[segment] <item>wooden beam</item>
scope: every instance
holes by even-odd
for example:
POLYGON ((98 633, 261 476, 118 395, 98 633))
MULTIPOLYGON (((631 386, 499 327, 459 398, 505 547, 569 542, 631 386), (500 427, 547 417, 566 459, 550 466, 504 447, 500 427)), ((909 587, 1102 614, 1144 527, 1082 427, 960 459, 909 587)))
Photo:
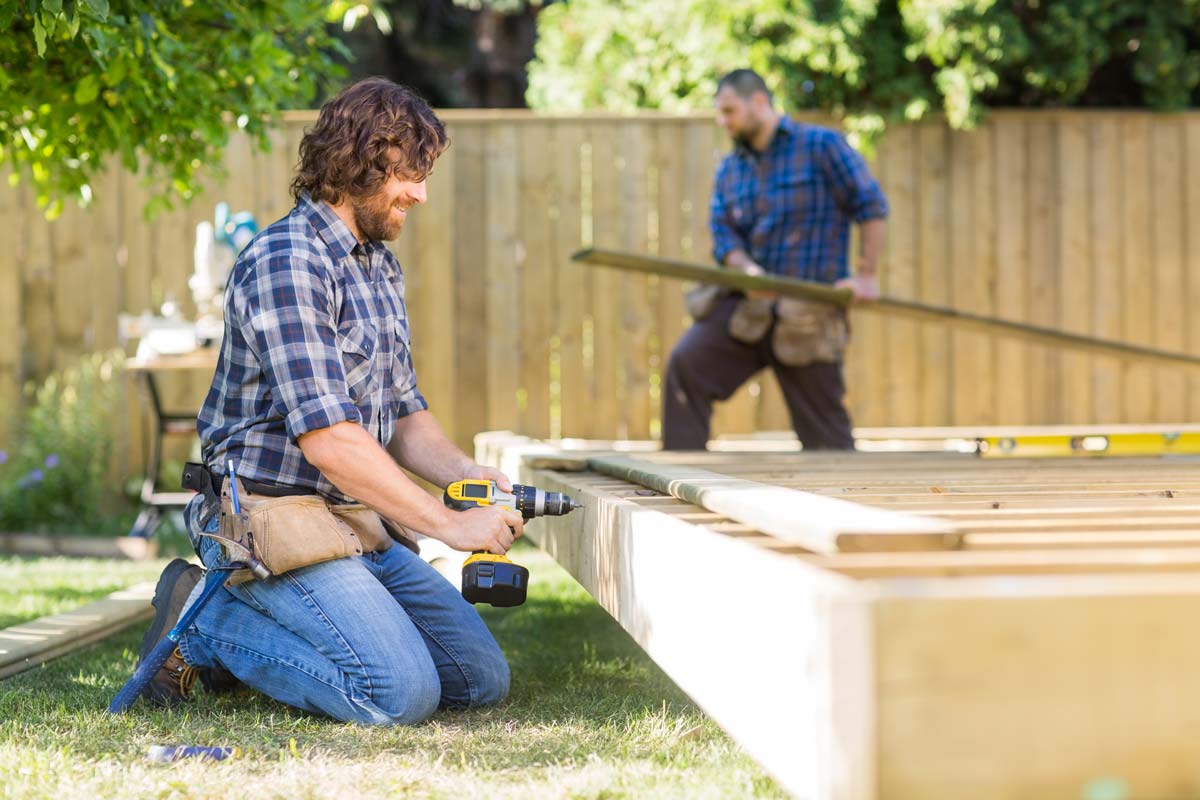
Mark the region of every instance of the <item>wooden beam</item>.
MULTIPOLYGON (((1068 332, 1052 328, 986 316, 899 298, 882 297, 873 302, 854 304, 854 310, 873 312, 916 321, 953 325, 956 329, 1011 337, 1038 344, 1067 348, 1076 351, 1168 366, 1200 366, 1200 356, 1068 332)), ((745 291, 758 290, 776 292, 781 295, 826 302, 844 309, 850 306, 851 292, 828 285, 769 275, 751 276, 739 272, 678 260, 589 247, 575 253, 572 258, 577 262, 712 284, 745 291)))
MULTIPOLYGON (((808 798, 1072 797, 1099 777, 1120 778, 1131 797, 1195 795, 1198 705, 1178 700, 1200 694, 1200 646, 1180 633, 1200 610, 1200 546, 1168 529, 1132 530, 1141 521, 1128 517, 1117 532, 1047 530, 977 535, 983 545, 1017 543, 1021 549, 884 552, 808 552, 801 546, 700 504, 705 488, 718 492, 757 483, 701 468, 740 470, 697 453, 694 465, 589 453, 596 462, 624 459, 627 480, 592 471, 566 473, 520 465, 521 481, 574 495, 588 504, 582 513, 531 521, 528 534, 579 580, 669 675, 789 791, 808 798), (688 489, 656 495, 641 482, 672 480, 688 489), (719 584, 697 592, 696 576, 719 576, 719 584), (787 686, 764 703, 761 686, 787 686)), ((1047 517, 1068 520, 1093 496, 1104 499, 1126 469, 1152 483, 1163 473, 1181 478, 1197 468, 1173 459, 1133 459, 1120 465, 993 465, 973 459, 828 459, 801 454, 792 462, 792 478, 822 477, 834 492, 839 476, 867 495, 879 496, 878 481, 909 482, 908 490, 928 484, 933 475, 950 491, 982 472, 993 479, 1044 471, 1048 495, 1072 472, 1090 473, 1066 490, 1063 511, 1047 517)), ((544 445, 510 436, 510 444, 489 443, 496 465, 511 451, 535 452, 544 445)), ((743 475, 764 471, 758 454, 747 454, 743 475)))
POLYGON ((80 649, 152 616, 153 612, 150 602, 154 588, 154 583, 143 583, 114 593, 105 598, 65 613, 52 615, 0 630, 0 680, 80 649))
POLYGON ((520 481, 582 499, 586 508, 564 517, 544 517, 530 522, 526 535, 548 552, 607 610, 673 681, 795 797, 865 800, 877 796, 873 703, 875 659, 871 649, 873 631, 869 619, 869 596, 860 592, 852 580, 640 505, 593 486, 581 475, 521 467, 520 481), (766 685, 779 689, 764 695, 766 685))
POLYGON ((592 456, 587 461, 590 469, 647 487, 724 515, 736 521, 817 552, 950 549, 960 546, 961 535, 952 524, 928 518, 863 506, 837 499, 741 479, 687 466, 658 464, 625 456, 592 456))
POLYGON ((1098 782, 1121 786, 1120 797, 1193 797, 1200 788, 1194 767, 1200 757, 1200 705, 1189 701, 1200 693, 1200 644, 1185 632, 1200 613, 1200 575, 1162 573, 1149 575, 1071 575, 878 581, 882 595, 875 607, 879 797, 894 800, 937 798, 1074 798, 1099 796, 1098 782))

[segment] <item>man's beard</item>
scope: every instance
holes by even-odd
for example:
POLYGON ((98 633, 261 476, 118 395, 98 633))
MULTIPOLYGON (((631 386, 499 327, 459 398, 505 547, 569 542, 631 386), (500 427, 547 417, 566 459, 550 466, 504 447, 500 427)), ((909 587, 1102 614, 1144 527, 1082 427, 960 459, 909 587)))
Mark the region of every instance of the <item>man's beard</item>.
POLYGON ((403 219, 395 223, 389 222, 392 207, 392 203, 382 196, 376 195, 364 200, 351 200, 351 206, 359 233, 366 241, 387 241, 395 239, 401 232, 403 225, 403 219))
POLYGON ((748 121, 741 129, 732 134, 732 138, 735 143, 751 148, 754 137, 759 133, 762 127, 762 123, 757 121, 748 121))

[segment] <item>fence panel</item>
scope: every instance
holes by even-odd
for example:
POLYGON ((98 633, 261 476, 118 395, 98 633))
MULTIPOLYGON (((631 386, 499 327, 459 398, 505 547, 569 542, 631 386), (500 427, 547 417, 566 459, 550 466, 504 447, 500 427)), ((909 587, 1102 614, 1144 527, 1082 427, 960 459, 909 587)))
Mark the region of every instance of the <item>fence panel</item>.
MULTIPOLYGON (((453 144, 429 181, 429 204, 412 211, 402 238, 392 245, 405 270, 421 385, 447 430, 463 447, 482 428, 516 428, 535 435, 644 438, 660 431, 662 377, 671 348, 685 329, 680 283, 571 265, 570 252, 592 244, 706 261, 709 257, 708 205, 714 167, 728 144, 708 114, 550 117, 521 112, 452 111, 444 113, 453 144)), ((953 132, 933 121, 891 129, 871 159, 893 208, 881 270, 884 293, 1159 347, 1196 349, 1200 328, 1187 313, 1200 293, 1200 258, 1192 219, 1200 218, 1200 113, 994 112, 976 133, 953 132)), ((138 177, 113 167, 97 182, 95 207, 45 222, 27 185, 0 189, 0 209, 12 223, 0 239, 0 447, 8 446, 22 402, 20 387, 88 352, 115 344, 118 314, 157 311, 168 298, 194 313, 188 289, 195 226, 222 200, 267 224, 290 208, 288 185, 309 112, 288 113, 268 152, 254 152, 245 136, 234 134, 223 176, 209 175, 197 200, 147 223, 141 213, 149 192, 138 177)), ((1200 377, 925 325, 859 316, 848 367, 851 410, 862 425, 1184 422, 1200 401, 1186 392, 1200 377)), ((760 375, 716 411, 715 433, 786 428, 787 413, 771 375, 760 375)), ((122 468, 134 472, 141 458, 140 403, 127 391, 120 457, 122 468)), ((193 406, 202 398, 209 376, 193 376, 168 389, 169 402, 193 406)))

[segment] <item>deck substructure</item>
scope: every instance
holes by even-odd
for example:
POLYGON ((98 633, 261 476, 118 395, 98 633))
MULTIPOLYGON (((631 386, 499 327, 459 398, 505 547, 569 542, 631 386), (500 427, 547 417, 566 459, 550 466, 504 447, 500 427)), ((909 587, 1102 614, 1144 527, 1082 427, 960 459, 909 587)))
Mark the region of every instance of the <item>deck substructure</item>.
POLYGON ((534 521, 527 529, 631 634, 667 673, 790 791, 804 798, 1080 797, 1093 781, 1118 781, 1132 797, 1192 797, 1200 792, 1200 638, 1189 633, 1200 610, 1200 458, 1185 456, 990 460, 958 453, 654 452, 639 445, 608 453, 593 442, 576 451, 499 433, 478 438, 478 457, 542 488, 567 492, 587 503, 583 513, 534 521))

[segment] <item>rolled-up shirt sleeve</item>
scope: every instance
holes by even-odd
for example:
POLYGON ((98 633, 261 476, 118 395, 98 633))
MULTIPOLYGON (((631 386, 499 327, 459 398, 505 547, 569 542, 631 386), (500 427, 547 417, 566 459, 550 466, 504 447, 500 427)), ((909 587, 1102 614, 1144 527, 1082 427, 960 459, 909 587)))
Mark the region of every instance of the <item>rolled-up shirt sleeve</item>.
POLYGON ((723 265, 728 254, 735 249, 749 250, 740 234, 735 229, 729 200, 725 196, 725 190, 729 168, 729 162, 726 158, 718 167, 714 180, 714 185, 710 205, 710 226, 713 244, 713 256, 717 263, 723 265))
POLYGON ((863 157, 853 149, 842 135, 831 131, 824 141, 823 154, 823 167, 834 188, 834 195, 839 206, 857 223, 887 217, 889 209, 886 198, 879 183, 872 175, 863 157))
POLYGON ((429 408, 427 401, 415 385, 410 389, 398 393, 397 398, 397 418, 401 418, 416 412, 426 410, 429 408))
POLYGON ((298 252, 275 254, 259 265, 243 284, 235 288, 234 303, 241 301, 239 318, 242 335, 258 359, 267 380, 274 404, 280 406, 288 436, 295 441, 303 434, 347 421, 362 424, 361 412, 351 398, 336 336, 331 298, 320 263, 298 252))

